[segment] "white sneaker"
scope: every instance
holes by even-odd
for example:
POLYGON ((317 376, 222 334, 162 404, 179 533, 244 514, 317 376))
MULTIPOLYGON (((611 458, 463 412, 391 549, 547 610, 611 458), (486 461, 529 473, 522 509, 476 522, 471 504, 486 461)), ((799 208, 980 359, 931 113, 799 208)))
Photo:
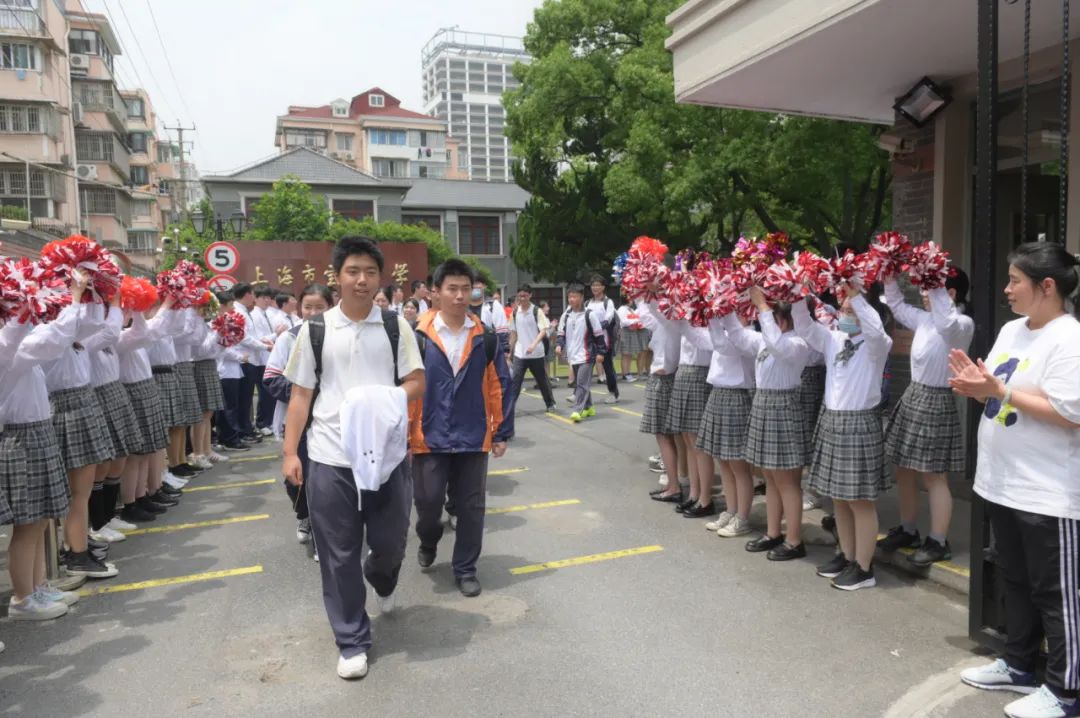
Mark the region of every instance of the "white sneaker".
POLYGON ((302 544, 308 543, 311 539, 311 526, 310 519, 299 519, 297 523, 296 534, 297 541, 302 544))
POLYGON ((313 554, 313 558, 314 562, 319 563, 320 563, 319 555, 316 548, 313 554))
POLYGON ((69 607, 75 605, 79 600, 79 596, 76 592, 58 590, 46 583, 40 586, 35 589, 34 595, 40 601, 45 603, 52 602, 61 603, 69 607))
POLYGON ((397 596, 396 590, 386 597, 380 596, 376 593, 376 600, 381 615, 387 615, 393 612, 397 609, 397 596))
POLYGON ((354 679, 363 678, 368 673, 368 665, 366 653, 362 653, 350 658, 346 658, 340 655, 337 667, 337 674, 340 678, 347 679, 354 679))
MULTIPOLYGON (((264 437, 273 437, 273 430, 267 427, 262 428, 257 431, 264 437)), ((366 662, 366 655, 365 660, 366 662)))
POLYGON ((804 495, 802 507, 804 511, 809 511, 822 507, 822 499, 818 496, 808 493, 804 495))
POLYGON ((1076 703, 1065 704, 1044 684, 1039 689, 1027 696, 1016 700, 1006 706, 1004 710, 1005 714, 1011 718, 1066 718, 1079 715, 1076 703))
POLYGON ((661 475, 658 480, 658 486, 666 488, 669 483, 669 478, 665 475, 661 475))
POLYGON ((126 535, 107 526, 104 526, 96 532, 101 538, 101 540, 111 543, 121 542, 126 540, 126 535))
POLYGON ((212 452, 205 457, 211 462, 217 464, 215 463, 229 462, 229 457, 218 453, 215 451, 210 451, 212 452))
POLYGON ((740 517, 736 515, 728 524, 717 530, 717 535, 721 537, 736 537, 745 535, 751 533, 752 529, 748 520, 740 517))
POLYGON ((213 468, 213 464, 203 455, 193 455, 188 456, 188 461, 189 465, 205 470, 213 468))
POLYGON ((1033 674, 1013 670, 1004 659, 1000 658, 991 663, 967 669, 961 672, 960 676, 963 683, 985 690, 1001 690, 1015 692, 1023 694, 1033 694, 1037 688, 1035 678, 1033 674))
POLYGON ((706 522, 705 526, 706 530, 715 532, 728 525, 735 517, 735 515, 727 511, 723 511, 715 521, 706 522))
POLYGON ((118 516, 114 516, 106 526, 114 531, 121 532, 135 530, 138 526, 123 520, 118 516))
POLYGON ((90 529, 88 532, 88 536, 93 540, 99 542, 107 543, 108 539, 98 530, 90 529))
POLYGON ((625 377, 625 381, 632 383, 637 381, 637 378, 635 374, 630 374, 625 377))
POLYGON ((15 621, 41 621, 54 619, 64 615, 69 611, 68 606, 63 603, 51 601, 42 601, 32 594, 17 603, 12 595, 9 603, 8 618, 15 621))
POLYGON ((658 465, 662 464, 662 457, 658 455, 653 455, 648 458, 648 461, 651 466, 658 465))
POLYGON ((610 394, 605 398, 604 403, 610 405, 617 404, 619 400, 617 396, 610 394))
POLYGON ((163 482, 176 489, 183 489, 188 484, 188 480, 174 475, 167 471, 163 474, 163 482))
POLYGON ((575 395, 573 394, 569 394, 565 399, 566 403, 573 404, 575 400, 575 395))

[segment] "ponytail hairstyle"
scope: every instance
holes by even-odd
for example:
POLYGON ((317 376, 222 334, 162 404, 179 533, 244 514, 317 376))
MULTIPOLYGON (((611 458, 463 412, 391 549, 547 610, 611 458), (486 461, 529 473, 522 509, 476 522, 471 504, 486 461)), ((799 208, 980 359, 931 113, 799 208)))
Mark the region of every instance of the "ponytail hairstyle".
POLYGON ((965 314, 971 316, 971 309, 968 295, 970 290, 970 280, 968 276, 961 268, 953 266, 954 273, 946 279, 945 288, 954 290, 956 294, 956 298, 954 302, 961 310, 965 314))
POLYGON ((1027 242, 1017 246, 1008 256, 1008 262, 1026 275, 1037 285, 1048 278, 1054 281, 1058 295, 1064 300, 1066 312, 1071 302, 1074 316, 1080 317, 1076 294, 1080 281, 1080 258, 1067 251, 1063 245, 1055 242, 1027 242))

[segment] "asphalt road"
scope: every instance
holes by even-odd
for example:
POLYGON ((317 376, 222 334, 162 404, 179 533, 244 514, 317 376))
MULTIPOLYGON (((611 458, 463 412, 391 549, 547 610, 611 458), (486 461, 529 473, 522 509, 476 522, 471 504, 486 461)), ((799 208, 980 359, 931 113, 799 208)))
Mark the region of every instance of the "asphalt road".
POLYGON ((415 563, 416 538, 411 535, 396 614, 376 618, 370 675, 357 683, 335 677, 336 650, 322 608, 318 568, 295 538, 291 506, 281 486, 273 443, 195 479, 179 507, 151 526, 181 528, 132 536, 112 551, 122 575, 89 589, 129 588, 85 597, 67 617, 43 624, 1 622, 0 716, 516 716, 998 716, 1009 696, 978 693, 958 684, 958 667, 983 661, 966 637, 967 612, 962 597, 878 568, 878 588, 850 594, 834 590, 812 570, 832 549, 814 545, 807 560, 777 565, 743 551, 741 539, 720 539, 646 497, 656 478, 643 468, 656 443, 636 430, 644 390, 627 386, 618 411, 599 403, 597 417, 577 426, 542 414, 542 401, 527 394, 519 403, 517 436, 504 459, 491 461, 488 509, 513 509, 489 515, 480 575, 485 593, 473 600, 459 596, 447 564, 452 534, 444 538, 435 570, 422 574, 415 563), (525 573, 512 569, 612 552, 616 555, 525 573))

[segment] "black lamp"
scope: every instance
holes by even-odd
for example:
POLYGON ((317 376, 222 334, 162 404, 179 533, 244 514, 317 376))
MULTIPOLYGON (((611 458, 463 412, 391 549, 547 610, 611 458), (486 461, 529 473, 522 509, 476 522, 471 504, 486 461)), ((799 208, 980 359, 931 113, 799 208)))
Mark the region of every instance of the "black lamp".
POLYGON ((231 226, 235 235, 240 236, 244 229, 246 218, 242 211, 237 210, 232 213, 230 220, 231 226))
POLYGON ((949 92, 942 88, 927 77, 923 77, 918 83, 894 104, 895 111, 904 117, 916 127, 922 127, 939 112, 945 108, 951 101, 951 96, 949 92))
POLYGON ((194 228, 197 234, 202 235, 205 228, 205 218, 201 210, 196 210, 191 213, 191 220, 194 228))

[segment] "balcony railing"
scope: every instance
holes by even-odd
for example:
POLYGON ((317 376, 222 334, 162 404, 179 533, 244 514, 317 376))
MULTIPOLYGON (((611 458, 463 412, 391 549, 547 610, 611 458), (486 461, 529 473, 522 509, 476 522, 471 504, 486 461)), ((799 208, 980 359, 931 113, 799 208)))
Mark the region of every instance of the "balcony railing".
POLYGON ((34 8, 17 8, 9 6, 0 7, 0 29, 8 34, 15 33, 32 37, 40 37, 46 34, 46 23, 34 8))
POLYGON ((81 189, 82 211, 89 215, 108 215, 116 217, 126 229, 131 226, 131 203, 127 195, 117 190, 105 187, 87 187, 81 189))
POLYGON ((128 113, 126 104, 110 83, 100 82, 79 81, 71 83, 74 100, 81 103, 84 111, 95 111, 107 113, 119 132, 126 133, 127 129, 128 113))
POLYGON ((108 162, 121 175, 122 181, 126 183, 130 176, 130 154, 128 148, 113 134, 109 132, 76 132, 76 155, 78 163, 97 162, 108 162))

